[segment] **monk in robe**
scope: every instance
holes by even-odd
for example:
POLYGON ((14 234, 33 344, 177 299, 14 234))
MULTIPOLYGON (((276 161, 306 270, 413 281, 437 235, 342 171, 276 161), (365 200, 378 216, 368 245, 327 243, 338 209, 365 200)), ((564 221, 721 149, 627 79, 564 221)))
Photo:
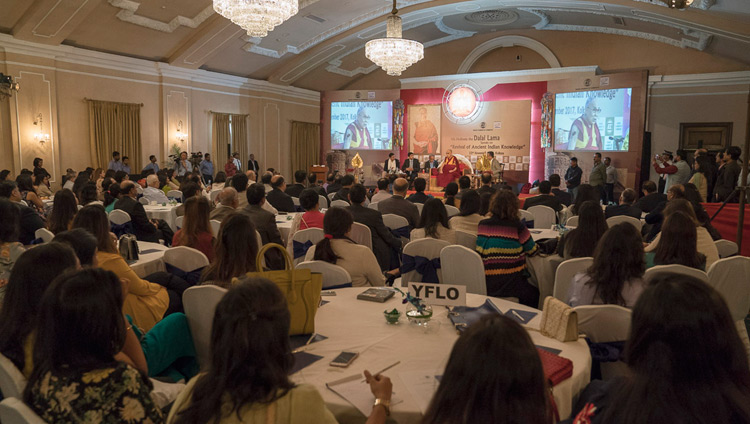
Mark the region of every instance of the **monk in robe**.
POLYGON ((461 173, 459 161, 456 157, 452 155, 452 150, 447 149, 445 159, 439 168, 439 172, 437 176, 437 182, 440 187, 446 187, 448 183, 455 181, 461 177, 461 173))

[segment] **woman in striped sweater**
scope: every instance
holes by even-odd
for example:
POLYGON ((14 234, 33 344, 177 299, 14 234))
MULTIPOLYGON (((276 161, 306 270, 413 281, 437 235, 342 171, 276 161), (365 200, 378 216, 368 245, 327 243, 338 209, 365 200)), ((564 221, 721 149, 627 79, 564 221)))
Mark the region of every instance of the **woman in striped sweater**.
POLYGON ((501 297, 517 297, 522 304, 533 307, 538 307, 539 293, 537 288, 528 283, 527 278, 529 274, 526 268, 526 256, 535 255, 538 249, 530 233, 519 217, 519 202, 514 193, 506 190, 500 190, 492 197, 490 209, 492 216, 488 219, 483 220, 479 223, 476 249, 482 258, 485 270, 487 290, 488 296, 501 297))

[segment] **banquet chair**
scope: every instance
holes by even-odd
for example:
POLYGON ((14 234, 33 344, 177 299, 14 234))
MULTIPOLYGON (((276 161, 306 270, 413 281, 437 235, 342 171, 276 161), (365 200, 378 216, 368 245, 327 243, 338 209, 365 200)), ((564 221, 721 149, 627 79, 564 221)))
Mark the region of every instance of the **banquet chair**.
POLYGON ((457 215, 461 212, 460 211, 457 207, 449 205, 445 205, 445 208, 447 212, 447 214, 449 218, 453 216, 457 215))
POLYGON ((747 276, 750 275, 750 258, 742 256, 735 256, 733 257, 721 259, 713 263, 708 270, 708 283, 721 294, 726 302, 733 320, 734 320, 739 334, 748 355, 750 358, 750 340, 745 323, 745 319, 750 309, 750 281, 747 276))
POLYGON ((49 230, 45 228, 40 228, 35 231, 35 238, 39 239, 40 238, 42 239, 44 243, 46 243, 51 242, 55 235, 49 230))
POLYGON ((459 230, 455 231, 456 236, 456 240, 458 245, 471 249, 472 251, 476 251, 476 245, 477 235, 467 232, 459 230))
POLYGON ((292 238, 292 243, 287 247, 293 259, 293 264, 295 266, 304 261, 305 255, 309 249, 311 247, 315 245, 324 238, 324 231, 319 228, 309 228, 295 232, 292 238))
POLYGON ((352 226, 351 233, 351 238, 355 243, 366 246, 372 250, 372 241, 371 230, 365 225, 360 223, 354 222, 352 226))
POLYGON ((347 202, 343 200, 333 200, 331 203, 331 207, 340 207, 345 208, 351 205, 347 202))
POLYGON ((142 198, 139 198, 139 203, 145 206, 145 205, 149 205, 149 203, 150 203, 148 199, 144 197, 140 197, 142 198))
MULTIPOLYGON (((624 342, 628 337, 630 330, 632 310, 618 305, 582 305, 574 308, 577 315, 579 332, 585 334, 592 343, 603 343, 624 342)), ((601 371, 601 375, 604 380, 626 374, 627 368, 626 364, 620 360, 603 362, 598 361, 601 371)), ((620 350, 613 346, 615 353, 620 350)))
POLYGON ((291 197, 293 202, 293 205, 296 206, 300 206, 300 201, 298 197, 291 197))
POLYGON ((137 193, 137 194, 141 195, 142 194, 144 189, 143 188, 140 184, 136 182, 135 185, 137 193))
POLYGON ((535 218, 533 214, 527 210, 519 209, 519 216, 521 219, 525 219, 526 223, 531 223, 531 227, 529 228, 535 228, 536 224, 534 220, 535 218))
POLYGON ((4 398, 16 397, 17 398, 22 398, 27 381, 21 372, 10 359, 0 353, 0 391, 4 398))
POLYGON ((227 291, 226 289, 213 285, 207 284, 189 288, 184 291, 182 299, 185 313, 192 336, 198 362, 204 370, 208 363, 210 348, 211 332, 214 314, 217 305, 227 291))
POLYGON ((483 262, 480 255, 475 251, 466 247, 458 245, 450 245, 442 249, 440 253, 442 276, 441 282, 445 284, 462 285, 466 286, 467 293, 486 295, 486 281, 483 262))
POLYGON ((698 269, 676 264, 671 264, 669 265, 660 265, 652 267, 646 270, 643 277, 644 282, 648 283, 652 278, 661 273, 673 273, 691 276, 707 283, 708 283, 708 277, 706 273, 698 269))
POLYGON ((319 195, 319 208, 324 209, 328 209, 329 201, 329 199, 325 196, 319 195))
POLYGON ((178 202, 182 202, 183 196, 183 195, 182 191, 178 190, 171 190, 167 192, 167 196, 170 200, 173 199, 177 200, 178 202))
MULTIPOLYGON (((409 242, 404 248, 402 256, 401 277, 402 287, 408 287, 408 282, 423 282, 425 277, 417 268, 409 270, 409 263, 414 261, 408 260, 408 257, 416 258, 421 257, 433 261, 436 259, 439 261, 441 250, 450 245, 447 241, 430 238, 424 238, 409 242)), ((436 267, 437 281, 431 281, 435 283, 442 281, 442 277, 441 268, 436 267)))
POLYGON ((415 203, 413 204, 417 207, 420 217, 421 217, 422 212, 424 205, 423 203, 415 203))
POLYGON ((352 286, 352 280, 350 275, 343 267, 323 261, 317 260, 315 261, 307 261, 301 262, 295 266, 295 269, 308 269, 315 273, 321 273, 323 277, 323 289, 330 289, 350 287, 352 286))
POLYGON ((165 249, 163 259, 166 266, 166 271, 181 278, 190 283, 197 284, 200 280, 201 272, 203 268, 209 265, 209 261, 205 254, 196 249, 185 246, 178 246, 165 249))
POLYGON ((606 222, 609 228, 610 228, 622 222, 626 222, 634 226, 640 234, 642 228, 643 222, 639 219, 630 216, 622 215, 614 216, 606 219, 606 222))
POLYGON ((184 216, 177 216, 174 221, 177 228, 177 229, 181 229, 183 225, 184 216))
POLYGON ((380 202, 373 202, 368 205, 368 208, 375 210, 379 210, 378 207, 378 203, 380 202))
POLYGON ((216 200, 219 196, 221 194, 221 190, 214 190, 209 193, 209 197, 210 201, 212 204, 216 202, 216 200))
POLYGON ((124 224, 131 221, 130 215, 126 212, 122 210, 118 209, 114 209, 109 214, 109 220, 111 224, 120 225, 124 224))
POLYGON ((327 196, 329 200, 329 201, 333 200, 334 195, 335 197, 336 192, 331 192, 333 193, 328 193, 327 196))
POLYGON ((725 258, 739 254, 739 249, 737 243, 725 239, 715 240, 715 244, 719 254, 719 258, 725 258))
POLYGON ((568 227, 578 227, 579 217, 577 214, 576 216, 569 217, 565 223, 565 226, 568 227))
POLYGON ((213 232, 214 237, 218 236, 221 225, 221 222, 217 220, 210 220, 211 227, 213 232))
POLYGON ((528 212, 530 212, 534 218, 534 228, 548 229, 555 225, 557 217, 555 210, 548 206, 541 205, 537 205, 528 208, 528 212))
POLYGON ((585 272, 593 263, 593 257, 583 257, 564 261, 556 268, 553 290, 553 296, 558 299, 567 304, 569 300, 573 277, 580 272, 585 272))
POLYGON ((13 397, 15 398, 7 398, 0 402, 0 421, 3 424, 45 424, 45 421, 40 417, 28 406, 21 399, 13 397))
POLYGON ((383 214, 383 221, 386 227, 388 227, 395 236, 399 237, 404 244, 409 242, 410 238, 408 233, 409 228, 409 224, 407 219, 401 216, 393 214, 383 214))

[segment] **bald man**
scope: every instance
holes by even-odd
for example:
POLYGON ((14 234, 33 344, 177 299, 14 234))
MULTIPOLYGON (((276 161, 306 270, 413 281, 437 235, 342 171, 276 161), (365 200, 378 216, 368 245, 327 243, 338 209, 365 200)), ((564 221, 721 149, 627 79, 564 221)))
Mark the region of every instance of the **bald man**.
POLYGON ((266 194, 266 201, 269 203, 280 212, 295 212, 296 210, 292 197, 285 193, 286 185, 284 177, 280 175, 276 175, 271 178, 271 184, 272 190, 266 194))
POLYGON ((246 172, 246 176, 247 176, 249 181, 254 182, 255 182, 257 177, 255 172, 251 170, 249 170, 246 172))
POLYGON ((235 211, 239 204, 238 192, 232 187, 225 187, 218 196, 219 204, 210 214, 210 219, 222 222, 229 215, 235 211))
POLYGON ((393 195, 389 198, 382 200, 378 203, 378 210, 383 214, 394 214, 406 218, 412 228, 415 228, 419 220, 419 212, 417 206, 413 203, 405 199, 409 183, 405 178, 397 178, 393 184, 393 195))
POLYGON ((159 189, 159 179, 156 175, 152 174, 146 178, 147 187, 143 191, 143 197, 147 199, 149 202, 164 203, 168 203, 169 201, 163 190, 159 189))

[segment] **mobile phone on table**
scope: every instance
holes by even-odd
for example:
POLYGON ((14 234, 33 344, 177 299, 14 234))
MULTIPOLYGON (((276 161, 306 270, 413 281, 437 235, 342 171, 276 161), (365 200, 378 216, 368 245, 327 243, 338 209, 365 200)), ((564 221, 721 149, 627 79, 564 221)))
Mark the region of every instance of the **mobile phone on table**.
POLYGON ((343 367, 348 367, 358 356, 358 352, 351 352, 343 351, 334 359, 330 362, 330 366, 343 367))

